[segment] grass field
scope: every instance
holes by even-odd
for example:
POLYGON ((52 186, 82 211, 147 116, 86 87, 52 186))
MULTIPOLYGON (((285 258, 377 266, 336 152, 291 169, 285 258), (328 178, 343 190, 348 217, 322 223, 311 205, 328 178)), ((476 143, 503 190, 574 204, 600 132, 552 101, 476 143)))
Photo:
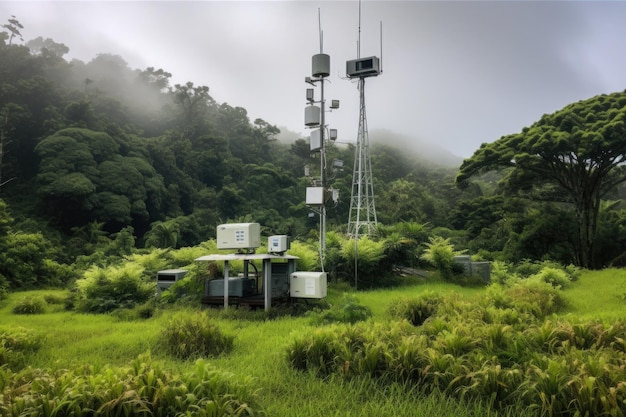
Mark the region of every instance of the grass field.
MULTIPOLYGON (((259 401, 268 416, 460 416, 532 415, 529 410, 513 409, 497 413, 480 404, 464 404, 437 394, 425 397, 415 388, 397 385, 382 385, 367 379, 345 381, 331 377, 323 379, 291 369, 287 364, 285 348, 295 337, 316 330, 306 317, 268 320, 235 319, 225 318, 219 309, 202 311, 198 305, 197 314, 210 314, 225 332, 235 335, 234 349, 228 354, 210 361, 216 369, 230 372, 237 380, 250 381, 258 388, 259 401)), ((98 368, 106 365, 125 366, 140 354, 150 351, 155 359, 164 362, 169 369, 182 371, 191 366, 190 363, 175 361, 155 350, 159 330, 172 313, 168 310, 161 311, 150 319, 138 321, 124 321, 113 315, 89 315, 63 311, 59 306, 51 306, 45 314, 17 315, 12 312, 12 306, 25 296, 40 296, 63 292, 50 290, 11 294, 8 299, 0 302, 0 329, 25 328, 46 336, 44 345, 30 361, 31 367, 61 369, 90 365, 98 368)), ((601 320, 607 322, 626 317, 626 270, 609 269, 595 272, 586 271, 565 293, 570 305, 562 315, 573 321, 601 320)), ((374 321, 383 322, 391 320, 386 308, 400 297, 414 296, 426 291, 445 293, 454 292, 467 299, 482 295, 486 290, 482 288, 465 288, 433 281, 416 280, 410 285, 388 290, 367 291, 354 294, 360 302, 372 309, 374 321)), ((332 303, 341 298, 341 292, 330 288, 328 301, 332 303)))

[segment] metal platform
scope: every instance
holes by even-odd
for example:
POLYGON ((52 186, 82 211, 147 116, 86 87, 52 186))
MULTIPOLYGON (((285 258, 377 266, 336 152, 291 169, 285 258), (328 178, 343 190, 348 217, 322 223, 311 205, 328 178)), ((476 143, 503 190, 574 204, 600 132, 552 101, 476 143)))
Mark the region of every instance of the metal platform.
POLYGON ((280 300, 272 295, 272 261, 278 261, 282 262, 287 261, 288 267, 286 273, 289 274, 296 271, 296 261, 298 257, 290 255, 262 254, 213 254, 197 258, 195 261, 200 262, 224 262, 224 296, 209 296, 208 289, 208 285, 205 285, 205 293, 202 299, 202 304, 209 305, 222 305, 226 308, 231 305, 235 305, 263 306, 267 311, 271 306, 273 300, 280 300), (262 294, 240 297, 229 296, 229 261, 244 261, 244 275, 247 276, 248 267, 248 263, 256 260, 262 261, 262 294))

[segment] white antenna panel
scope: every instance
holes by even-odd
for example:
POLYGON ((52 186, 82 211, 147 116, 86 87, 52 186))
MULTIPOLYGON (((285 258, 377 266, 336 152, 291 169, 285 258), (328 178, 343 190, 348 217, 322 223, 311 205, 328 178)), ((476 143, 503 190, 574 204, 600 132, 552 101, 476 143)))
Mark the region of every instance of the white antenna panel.
POLYGON ((330 56, 326 54, 317 54, 312 57, 312 75, 315 77, 327 77, 330 73, 330 56))
POLYGON ((320 150, 322 146, 321 137, 321 133, 319 129, 313 131, 311 131, 310 138, 310 150, 311 152, 320 150))
POLYGON ((320 126, 320 117, 321 113, 320 111, 320 107, 311 105, 305 107, 305 126, 311 127, 320 126))

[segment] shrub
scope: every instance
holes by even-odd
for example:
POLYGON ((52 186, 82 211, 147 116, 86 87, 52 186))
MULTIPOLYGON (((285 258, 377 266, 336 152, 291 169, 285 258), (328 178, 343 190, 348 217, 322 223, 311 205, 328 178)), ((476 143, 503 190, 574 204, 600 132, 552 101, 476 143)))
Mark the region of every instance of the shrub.
POLYGON ((370 308, 359 303, 359 300, 354 295, 344 294, 340 303, 333 306, 329 309, 318 313, 311 313, 311 320, 313 324, 342 323, 349 323, 353 324, 359 321, 363 321, 368 319, 373 315, 370 308))
POLYGON ((429 292, 415 298, 405 298, 394 301, 390 306, 388 310, 389 314, 393 317, 406 320, 415 326, 420 326, 430 317, 436 314, 437 310, 443 301, 443 297, 437 293, 429 292))
POLYGON ((490 279, 493 284, 498 284, 502 286, 510 286, 519 280, 519 276, 511 270, 510 266, 506 263, 501 261, 493 261, 491 265, 491 270, 490 279))
POLYGON ((420 258, 432 264, 444 279, 449 279, 452 277, 454 269, 454 258, 456 254, 454 250, 454 246, 450 243, 450 239, 445 239, 439 236, 430 237, 427 247, 420 258))
POLYGON ((561 269, 557 269, 552 267, 544 267, 536 274, 532 275, 529 279, 549 284, 558 289, 566 288, 571 282, 567 272, 561 269))
POLYGON ((541 318, 553 313, 564 310, 567 305, 567 301, 563 293, 549 284, 530 280, 523 280, 518 284, 506 290, 505 293, 512 298, 512 302, 514 307, 521 311, 531 313, 537 318, 541 318))
POLYGON ((8 417, 31 416, 179 416, 214 417, 237 416, 248 417, 266 415, 257 406, 257 395, 249 378, 235 379, 233 375, 215 370, 207 363, 201 360, 197 361, 191 370, 181 375, 171 374, 147 355, 142 355, 127 368, 115 368, 107 366, 95 371, 93 367, 82 367, 76 370, 64 370, 54 371, 29 368, 16 374, 0 371, 0 388, 8 402, 0 398, 0 415, 8 417))
POLYGON ((29 330, 23 328, 19 328, 14 330, 0 330, 0 368, 5 365, 14 370, 23 368, 26 364, 26 360, 29 355, 38 351, 43 342, 43 338, 29 330))
POLYGON ((219 327, 210 321, 209 317, 205 314, 197 313, 193 314, 185 313, 179 313, 170 319, 160 333, 159 342, 159 346, 168 354, 173 357, 184 360, 201 357, 214 356, 228 352, 232 349, 234 342, 234 336, 228 335, 222 332, 219 327))
POLYGON ((41 314, 45 312, 46 308, 46 303, 44 299, 40 297, 25 297, 16 304, 14 305, 12 310, 14 314, 41 314))
POLYGON ((77 281, 76 285, 77 291, 76 307, 79 311, 97 313, 105 313, 120 308, 131 308, 148 300, 155 292, 155 282, 147 283, 142 280, 144 268, 136 263, 127 263, 120 267, 113 266, 105 268, 94 266, 84 273, 84 278, 77 281))

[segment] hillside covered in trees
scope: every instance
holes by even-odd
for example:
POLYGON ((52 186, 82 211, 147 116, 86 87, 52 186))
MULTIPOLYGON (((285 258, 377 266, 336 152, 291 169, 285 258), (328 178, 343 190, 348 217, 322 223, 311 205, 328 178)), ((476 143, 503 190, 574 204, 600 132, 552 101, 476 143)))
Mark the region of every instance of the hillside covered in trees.
MULTIPOLYGON (((264 234, 286 234, 295 239, 315 241, 318 221, 305 204, 305 190, 310 181, 304 176, 304 166, 318 164, 306 140, 280 141, 280 121, 250 120, 244 108, 214 101, 209 87, 192 82, 170 85, 172 75, 162 68, 132 69, 119 55, 101 54, 88 62, 64 59, 70 48, 45 37, 22 41, 19 21, 12 17, 0 30, 0 267, 0 278, 15 288, 36 286, 38 281, 21 278, 18 268, 45 269, 48 261, 66 266, 95 253, 121 255, 142 247, 175 248, 194 245, 214 237, 216 225, 227 222, 253 221, 262 224, 264 234)), ((505 186, 520 175, 507 175, 508 170, 484 174, 486 165, 462 172, 475 181, 462 188, 455 185, 458 166, 436 165, 396 144, 390 131, 375 133, 371 151, 378 220, 382 228, 398 224, 419 224, 426 232, 416 248, 431 234, 448 238, 455 246, 481 258, 511 261, 551 259, 566 264, 581 264, 576 208, 570 198, 544 184, 541 193, 531 193, 537 183, 526 177, 525 193, 513 193, 505 186)), ((601 267, 618 262, 626 247, 626 218, 618 180, 605 190, 598 201, 593 234, 593 256, 583 266, 601 267)), ((333 187, 339 190, 340 200, 328 213, 329 229, 344 233, 348 217, 354 149, 351 145, 330 145, 327 156, 344 161, 344 170, 333 171, 333 187)), ((614 110, 624 114, 624 93, 615 93, 623 108, 614 110)), ((488 159, 489 146, 479 151, 488 159)))

